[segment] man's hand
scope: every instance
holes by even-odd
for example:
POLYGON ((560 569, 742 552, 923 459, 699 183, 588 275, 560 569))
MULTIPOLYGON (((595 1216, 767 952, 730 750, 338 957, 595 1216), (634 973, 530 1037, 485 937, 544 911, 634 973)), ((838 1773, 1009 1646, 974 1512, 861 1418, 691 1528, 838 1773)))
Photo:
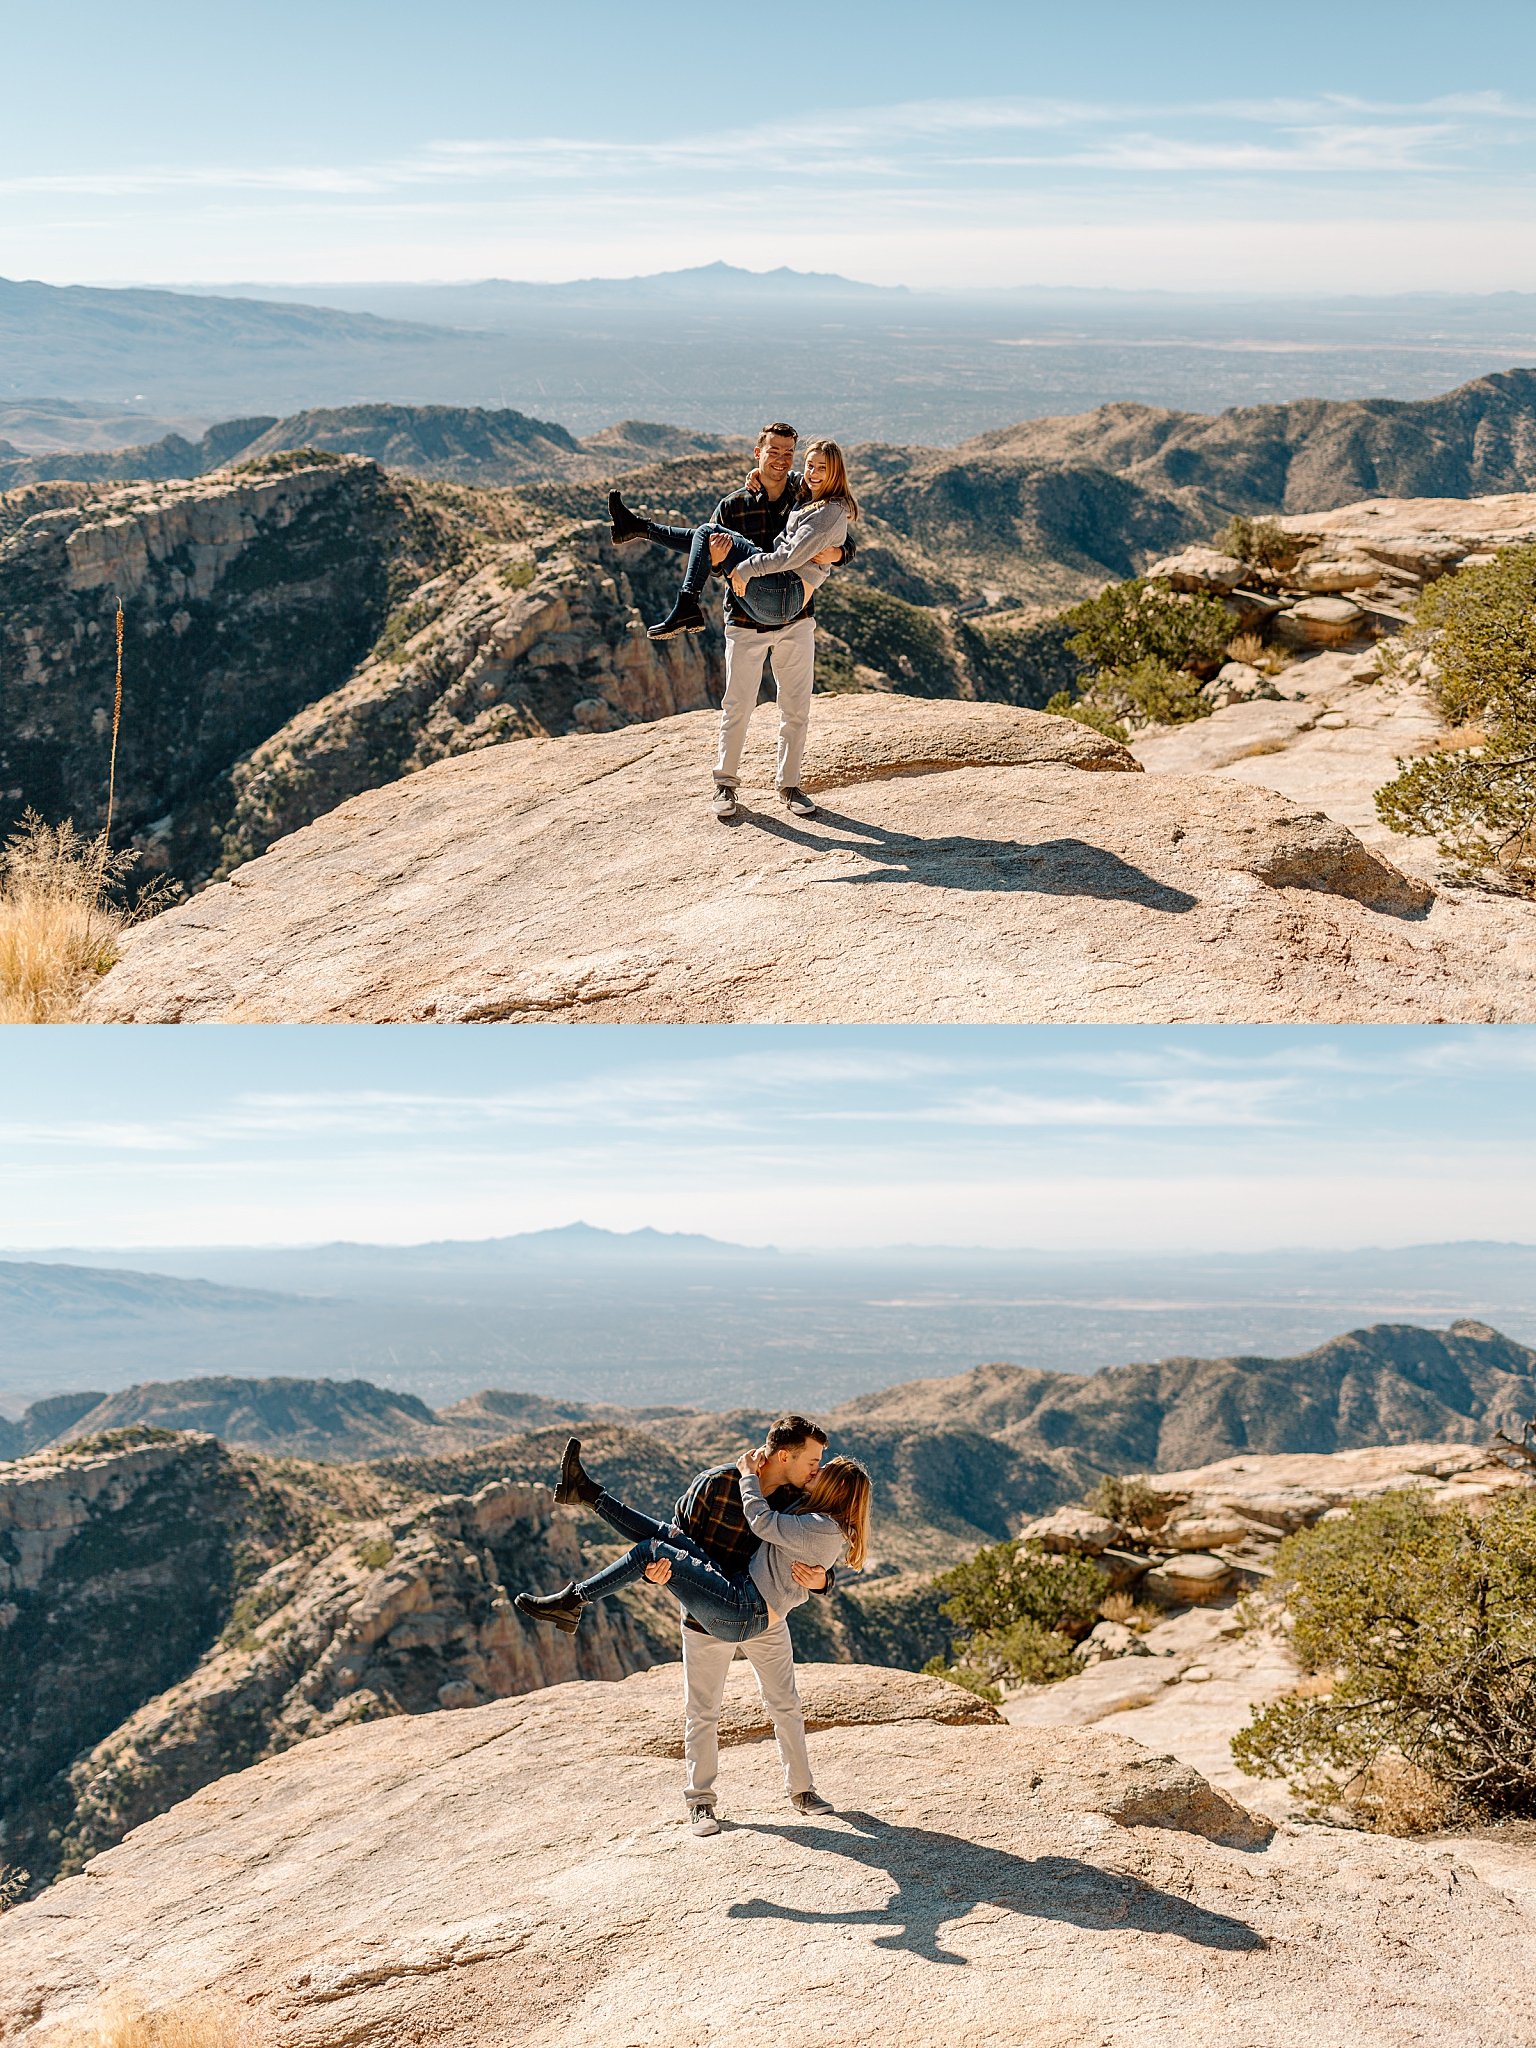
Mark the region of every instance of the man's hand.
POLYGON ((669 1584, 672 1572, 671 1560, 663 1558, 645 1566, 643 1576, 651 1583, 661 1585, 669 1584))
POLYGON ((792 1562, 792 1576, 797 1584, 811 1591, 824 1591, 827 1579, 826 1567, 814 1566, 798 1559, 792 1562))
POLYGON ((731 544, 729 537, 722 534, 712 535, 709 544, 710 559, 713 566, 717 568, 723 564, 730 552, 731 544))
POLYGON ((738 1471, 745 1476, 749 1474, 756 1475, 760 1473, 768 1455, 766 1451, 759 1447, 744 1452, 738 1460, 738 1471))
POLYGON ((729 580, 732 588, 739 597, 745 597, 747 588, 747 582, 738 571, 731 575, 729 580))
POLYGON ((831 546, 817 553, 811 558, 814 563, 821 566, 831 567, 839 565, 843 559, 843 552, 841 546, 831 546))

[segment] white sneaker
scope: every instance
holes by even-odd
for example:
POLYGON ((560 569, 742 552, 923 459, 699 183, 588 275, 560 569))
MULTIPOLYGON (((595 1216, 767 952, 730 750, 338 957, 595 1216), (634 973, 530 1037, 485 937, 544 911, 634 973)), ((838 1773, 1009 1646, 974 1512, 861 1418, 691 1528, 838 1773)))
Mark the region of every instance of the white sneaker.
POLYGON ((690 1802, 688 1812, 691 1831, 697 1837, 711 1836, 720 1832, 720 1824, 716 1816, 712 1805, 702 1802, 690 1802))
POLYGON ((738 808, 735 789, 728 785, 716 783, 713 801, 714 814, 721 819, 728 819, 735 816, 738 808))
POLYGON ((836 1809, 813 1789, 793 1795, 790 1803, 799 1814, 810 1816, 821 1816, 834 1813, 836 1809))

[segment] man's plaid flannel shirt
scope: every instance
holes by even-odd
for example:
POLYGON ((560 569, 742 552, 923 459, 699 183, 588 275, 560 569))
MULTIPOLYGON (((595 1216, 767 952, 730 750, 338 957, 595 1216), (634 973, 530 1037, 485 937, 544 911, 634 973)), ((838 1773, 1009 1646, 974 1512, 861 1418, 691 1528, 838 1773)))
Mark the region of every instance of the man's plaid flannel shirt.
MULTIPOLYGON (((739 1474, 736 1465, 726 1465, 707 1471, 696 1478, 675 1505, 673 1519, 680 1530, 700 1545, 722 1570, 735 1577, 746 1572, 759 1543, 748 1526, 741 1504, 739 1474)), ((767 1498, 775 1512, 790 1511, 805 1498, 802 1489, 783 1485, 767 1498)), ((816 1590, 831 1590, 834 1572, 828 1570, 826 1588, 816 1590)), ((686 1618, 684 1625, 699 1630, 698 1624, 686 1618)))

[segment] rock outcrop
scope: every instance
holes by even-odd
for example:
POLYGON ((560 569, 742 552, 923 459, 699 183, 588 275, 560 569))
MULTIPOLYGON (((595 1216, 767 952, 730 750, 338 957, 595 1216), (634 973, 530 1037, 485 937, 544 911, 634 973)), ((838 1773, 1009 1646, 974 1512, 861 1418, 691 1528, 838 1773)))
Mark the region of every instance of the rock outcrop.
POLYGON ((0 2039, 30 2048, 113 1986, 156 2006, 212 1993, 246 2014, 255 2044, 480 2044, 512 2013, 523 2044, 665 2041, 696 2048, 763 2033, 845 2045, 876 2036, 902 2048, 959 2040, 999 2048, 1027 2037, 1042 2047, 1176 2038, 1194 2048, 1304 2041, 1362 2048, 1485 2048, 1536 2041, 1536 1950, 1520 1908, 1445 1851, 1382 1839, 1269 1827, 1184 1765, 1102 1730, 1041 1730, 954 1719, 948 1689, 871 1670, 830 1716, 815 1711, 824 1673, 804 1671, 816 1779, 840 1813, 807 1823, 787 1809, 771 1744, 756 1740, 724 1752, 725 1831, 706 1844, 686 1833, 675 1761, 655 1755, 657 1727, 676 1733, 676 1673, 643 1673, 618 1684, 563 1685, 525 1699, 345 1730, 206 1788, 43 1897, 0 1919, 0 2039))
POLYGON ((861 696, 830 699, 817 711, 805 783, 839 793, 802 826, 756 796, 771 779, 769 718, 748 749, 744 814, 723 828, 705 803, 713 721, 703 712, 617 733, 500 748, 435 766, 343 805, 199 898, 127 936, 122 961, 92 992, 81 1014, 96 1021, 517 1021, 567 1018, 594 1021, 1219 1021, 1514 1020, 1536 1013, 1536 956, 1523 906, 1433 896, 1339 826, 1264 792, 1212 780, 1127 776, 1128 754, 1071 722, 1005 707, 861 696))

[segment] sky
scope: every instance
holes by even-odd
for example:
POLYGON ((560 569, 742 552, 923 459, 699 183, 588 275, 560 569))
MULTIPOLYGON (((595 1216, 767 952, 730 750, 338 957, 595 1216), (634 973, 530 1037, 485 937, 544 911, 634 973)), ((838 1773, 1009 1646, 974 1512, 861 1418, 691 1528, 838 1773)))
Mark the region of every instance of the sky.
POLYGON ((1042 285, 1291 291, 1536 290, 1536 11, 1527 0, 1484 0, 1464 18, 1421 0, 1288 0, 1284 8, 1241 8, 1226 0, 1099 0, 1091 8, 1038 0, 841 0, 822 9, 663 9, 610 0, 443 0, 430 11, 395 0, 142 1, 136 9, 77 0, 67 10, 0 0, 0 276, 62 283, 376 280, 629 275, 724 259, 758 270, 783 265, 913 286, 1042 285))
POLYGON ((606 1228, 698 1231, 734 1242, 825 1249, 910 1243, 1126 1250, 1384 1246, 1472 1239, 1536 1242, 1536 1028, 756 1027, 281 1028, 12 1029, 0 1071, 0 1248, 475 1239, 584 1221, 606 1228))

